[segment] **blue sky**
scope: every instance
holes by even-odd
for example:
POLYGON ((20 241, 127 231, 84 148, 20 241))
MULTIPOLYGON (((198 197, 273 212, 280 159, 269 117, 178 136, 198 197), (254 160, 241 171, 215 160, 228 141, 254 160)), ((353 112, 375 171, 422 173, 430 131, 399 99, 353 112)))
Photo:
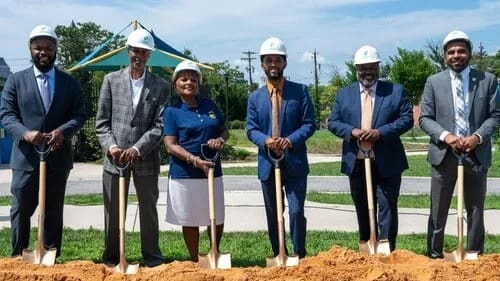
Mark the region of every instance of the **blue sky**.
MULTIPOLYGON (((236 1, 232 0, 182 1, 175 0, 163 1, 124 1, 102 0, 79 1, 45 0, 38 1, 26 0, 5 0, 0 2, 0 37, 1 55, 15 72, 29 66, 28 58, 27 37, 32 28, 38 24, 67 25, 73 20, 77 22, 93 22, 112 32, 118 32, 135 18, 145 26, 154 30, 157 35, 174 47, 181 51, 185 48, 191 49, 198 58, 205 62, 218 62, 226 60, 245 71, 245 63, 241 61, 242 52, 248 50, 258 52, 260 45, 268 36, 279 36, 286 44, 289 56, 285 75, 292 80, 308 84, 314 83, 312 52, 316 48, 321 65, 320 78, 322 83, 327 82, 333 67, 344 70, 344 62, 352 59, 354 53, 361 45, 370 44, 377 48, 384 62, 396 53, 398 47, 424 50, 428 41, 440 42, 449 31, 459 28, 469 34, 476 48, 481 42, 488 54, 495 54, 500 47, 500 0, 471 0, 467 1, 433 0, 315 0, 304 1, 284 0, 268 0, 236 1)), ((264 76, 257 58, 253 63, 255 71, 252 76, 259 83, 264 76)), ((129 28, 124 35, 130 33, 129 28)))

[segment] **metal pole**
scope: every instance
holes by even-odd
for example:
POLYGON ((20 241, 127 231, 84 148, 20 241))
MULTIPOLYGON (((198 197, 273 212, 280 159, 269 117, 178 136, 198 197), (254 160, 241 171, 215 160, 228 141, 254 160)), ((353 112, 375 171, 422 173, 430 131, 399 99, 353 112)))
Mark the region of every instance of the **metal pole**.
POLYGON ((226 73, 224 74, 225 82, 226 89, 225 94, 225 120, 227 125, 229 123, 229 119, 228 102, 228 94, 229 90, 228 87, 229 77, 229 73, 226 73))

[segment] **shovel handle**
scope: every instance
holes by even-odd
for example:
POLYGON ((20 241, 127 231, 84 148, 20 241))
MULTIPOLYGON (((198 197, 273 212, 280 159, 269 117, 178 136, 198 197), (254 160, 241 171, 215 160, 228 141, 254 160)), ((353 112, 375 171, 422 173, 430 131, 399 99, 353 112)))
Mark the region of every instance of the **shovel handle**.
POLYGON ((272 150, 268 148, 267 151, 268 156, 273 164, 275 168, 279 168, 279 162, 284 158, 285 154, 285 153, 280 154, 282 155, 276 155, 276 154, 272 152, 272 150))
POLYGON ((125 177, 127 172, 130 167, 130 162, 128 162, 124 164, 122 164, 113 159, 110 159, 111 164, 118 170, 120 178, 121 177, 125 177))
POLYGON ((45 161, 47 157, 50 153, 52 149, 53 145, 51 144, 42 143, 41 145, 34 145, 34 150, 39 154, 40 160, 41 161, 45 161))
POLYGON ((370 158, 370 155, 373 149, 372 144, 373 143, 367 142, 361 142, 358 138, 357 141, 357 145, 358 147, 361 151, 362 152, 365 159, 368 158, 370 158), (369 146, 365 148, 363 144, 364 144, 367 143, 369 144, 369 146))
POLYGON ((209 149, 209 145, 205 143, 203 144, 201 144, 201 150, 200 148, 202 158, 207 161, 214 163, 216 162, 220 155, 220 154, 219 150, 213 150, 209 149), (212 157, 211 158, 207 152, 208 151, 210 151, 214 153, 212 157))

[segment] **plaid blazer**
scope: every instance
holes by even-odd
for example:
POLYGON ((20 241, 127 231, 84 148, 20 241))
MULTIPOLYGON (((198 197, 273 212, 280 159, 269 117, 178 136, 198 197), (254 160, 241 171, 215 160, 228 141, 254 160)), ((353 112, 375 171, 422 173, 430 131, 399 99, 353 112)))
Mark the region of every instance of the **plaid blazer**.
MULTIPOLYGON (((162 133, 162 113, 168 96, 168 86, 165 80, 147 71, 145 77, 144 84, 139 102, 134 113, 132 105, 131 85, 129 75, 129 67, 105 75, 100 94, 96 119, 96 134, 105 154, 109 155, 110 146, 116 145, 123 148, 128 148, 134 146, 140 151, 141 158, 135 162, 133 169, 134 174, 142 176, 159 174, 160 159, 159 155, 162 133)), ((113 166, 107 157, 105 157, 104 169, 109 172, 117 174, 118 172, 113 166)))

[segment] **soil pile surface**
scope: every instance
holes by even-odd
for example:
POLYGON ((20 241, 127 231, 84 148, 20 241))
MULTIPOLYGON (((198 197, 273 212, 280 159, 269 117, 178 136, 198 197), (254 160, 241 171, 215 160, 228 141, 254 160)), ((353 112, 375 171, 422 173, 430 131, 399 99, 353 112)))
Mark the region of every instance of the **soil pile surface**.
POLYGON ((28 264, 18 259, 5 258, 0 260, 0 280, 10 280, 23 281, 27 280, 48 281, 58 280, 65 281, 87 280, 91 281, 132 280, 162 280, 215 281, 232 280, 236 281, 281 280, 401 280, 409 281, 414 280, 433 280, 446 281, 469 280, 500 281, 500 254, 480 256, 479 261, 467 261, 457 264, 442 260, 432 260, 424 256, 403 250, 397 250, 388 257, 377 257, 369 256, 344 248, 334 247, 329 251, 320 253, 316 256, 303 259, 298 267, 289 267, 263 268, 259 267, 233 268, 229 270, 214 270, 200 269, 196 263, 176 261, 153 268, 141 267, 136 275, 124 275, 114 272, 102 264, 98 264, 88 261, 74 261, 55 265, 50 267, 28 264))

